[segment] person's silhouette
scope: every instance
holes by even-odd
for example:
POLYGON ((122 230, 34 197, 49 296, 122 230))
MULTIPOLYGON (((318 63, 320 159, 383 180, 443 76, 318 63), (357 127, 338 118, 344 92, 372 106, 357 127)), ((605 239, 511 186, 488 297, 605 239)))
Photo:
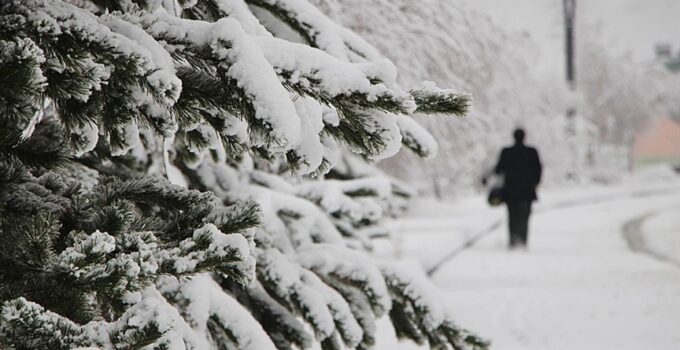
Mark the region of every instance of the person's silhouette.
POLYGON ((510 237, 509 243, 510 248, 521 247, 526 247, 528 236, 528 225, 532 202, 537 199, 536 188, 541 179, 542 168, 537 149, 524 145, 525 131, 517 128, 513 133, 515 144, 502 150, 497 164, 494 170, 496 174, 504 175, 504 183, 502 197, 508 208, 508 225, 510 237))

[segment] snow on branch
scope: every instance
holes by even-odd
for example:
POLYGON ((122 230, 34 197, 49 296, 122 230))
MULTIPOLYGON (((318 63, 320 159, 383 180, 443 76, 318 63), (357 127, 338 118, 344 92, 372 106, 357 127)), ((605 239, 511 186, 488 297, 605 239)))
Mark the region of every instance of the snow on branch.
POLYGON ((241 89, 248 108, 252 108, 253 116, 266 131, 267 140, 251 140, 254 146, 266 146, 273 151, 285 151, 300 140, 300 119, 287 92, 280 83, 272 67, 265 59, 259 48, 244 31, 237 20, 225 17, 214 23, 184 19, 168 15, 161 9, 151 14, 145 13, 137 17, 126 15, 125 19, 139 24, 156 39, 192 52, 200 57, 210 61, 214 61, 218 70, 224 77, 235 81, 234 88, 241 89))
POLYGON ((355 347, 363 337, 363 331, 354 317, 347 302, 338 292, 321 281, 316 275, 294 263, 276 249, 262 250, 258 256, 260 267, 258 271, 258 278, 266 290, 282 302, 292 306, 304 319, 308 321, 321 341, 335 341, 332 339, 339 335, 348 347, 355 347))
POLYGON ((436 156, 438 149, 438 144, 432 135, 422 126, 409 116, 400 116, 397 120, 402 137, 402 144, 421 157, 428 159, 434 158, 436 156))
POLYGON ((394 76, 384 79, 373 76, 380 66, 390 65, 390 61, 384 60, 368 63, 352 63, 330 56, 325 52, 305 45, 274 38, 254 37, 266 58, 285 80, 288 85, 299 91, 336 106, 344 103, 402 113, 410 113, 416 108, 411 96, 394 85, 394 76))
POLYGON ((379 270, 371 260, 365 254, 349 249, 327 244, 316 244, 299 250, 296 254, 296 259, 302 266, 315 272, 324 279, 329 279, 356 288, 364 293, 371 306, 372 312, 379 318, 391 308, 391 300, 384 280, 379 270))
MULTIPOLYGON (((157 283, 158 291, 176 307, 187 311, 183 315, 196 333, 204 335, 199 338, 206 342, 211 338, 214 343, 241 349, 259 350, 264 349, 275 349, 274 345, 263 329, 243 305, 222 290, 220 286, 207 274, 200 274, 188 279, 179 279, 169 276, 162 277, 157 283)), ((207 344, 200 348, 214 348, 215 344, 207 344)))
POLYGON ((18 38, 10 41, 0 39, 0 60, 2 64, 0 74, 4 77, 0 82, 0 90, 3 97, 0 101, 0 106, 5 114, 5 118, 14 121, 14 126, 5 121, 2 122, 2 127, 8 130, 12 128, 22 131, 29 127, 30 120, 39 112, 40 106, 36 106, 35 101, 40 99, 46 87, 47 80, 39 66, 44 63, 46 59, 43 51, 38 47, 34 41, 28 38, 18 38))
POLYGON ((180 242, 178 247, 163 251, 159 255, 160 272, 179 276, 193 274, 205 271, 215 271, 223 273, 241 284, 247 284, 254 279, 255 263, 254 257, 251 256, 249 244, 243 236, 234 234, 226 235, 219 231, 215 225, 211 224, 206 225, 194 231, 193 236, 180 242))
POLYGON ((438 296, 433 285, 427 279, 423 272, 414 270, 410 265, 393 263, 383 264, 381 268, 393 300, 390 316, 398 337, 411 339, 420 344, 428 344, 433 348, 452 346, 455 350, 471 350, 484 349, 488 346, 488 342, 472 334, 460 329, 455 325, 446 309, 441 302, 442 298, 438 296))
POLYGON ((36 347, 40 346, 55 349, 68 349, 73 344, 86 345, 86 339, 83 328, 74 322, 55 313, 46 310, 38 304, 28 301, 22 297, 17 299, 6 301, 2 304, 2 308, 0 312, 0 337, 18 342, 24 339, 29 338, 33 340, 25 345, 29 347, 36 347), (53 337, 55 331, 59 333, 60 337, 53 337))
POLYGON ((463 116, 467 114, 471 98, 469 94, 463 94, 450 89, 440 89, 432 82, 427 81, 422 83, 419 87, 412 89, 410 92, 414 98, 417 105, 416 113, 431 114, 437 113, 442 114, 453 114, 459 116, 463 116))
POLYGON ((60 1, 30 0, 21 2, 15 1, 4 4, 0 10, 3 19, 0 27, 7 34, 38 39, 47 55, 43 70, 49 72, 46 93, 55 103, 60 112, 61 123, 72 133, 78 134, 88 128, 87 140, 76 141, 76 150, 82 153, 91 149, 96 142, 98 130, 106 135, 114 153, 121 154, 132 148, 138 139, 135 131, 139 123, 152 126, 159 133, 166 135, 175 132, 176 124, 169 109, 179 96, 181 82, 174 74, 173 65, 161 53, 156 43, 146 35, 121 22, 114 22, 106 16, 96 17, 89 12, 60 1), (128 35, 133 34, 146 45, 141 45, 136 41, 111 30, 107 22, 128 35), (108 110, 115 118, 98 119, 98 111, 108 110), (97 51, 96 57, 87 49, 97 51))
POLYGON ((358 35, 332 21, 324 14, 305 0, 245 0, 250 4, 262 7, 266 9, 289 25, 305 38, 308 44, 323 50, 336 57, 345 61, 356 62, 383 58, 374 48, 358 35))
POLYGON ((262 25, 257 17, 253 14, 244 0, 204 0, 198 1, 194 0, 190 0, 182 5, 184 9, 183 13, 187 15, 187 18, 196 19, 202 19, 209 18, 215 20, 226 17, 230 17, 236 19, 241 25, 246 33, 252 35, 271 36, 272 34, 262 25))

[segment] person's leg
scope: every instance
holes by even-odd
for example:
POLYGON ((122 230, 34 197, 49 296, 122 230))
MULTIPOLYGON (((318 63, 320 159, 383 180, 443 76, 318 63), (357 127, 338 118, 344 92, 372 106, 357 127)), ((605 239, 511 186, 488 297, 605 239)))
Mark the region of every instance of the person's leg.
POLYGON ((531 212, 531 201, 523 202, 518 205, 518 228, 517 232, 519 240, 519 244, 526 247, 528 240, 528 232, 529 220, 531 212))
POLYGON ((509 242, 509 247, 513 248, 519 244, 518 233, 518 213, 519 215, 517 203, 509 202, 506 203, 508 210, 508 220, 509 242))

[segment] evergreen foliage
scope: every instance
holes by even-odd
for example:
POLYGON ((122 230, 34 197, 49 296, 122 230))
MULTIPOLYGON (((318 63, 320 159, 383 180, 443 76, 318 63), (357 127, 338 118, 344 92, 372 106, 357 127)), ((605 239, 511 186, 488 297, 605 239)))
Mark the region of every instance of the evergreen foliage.
POLYGON ((469 97, 429 85, 406 92, 397 86, 394 66, 353 33, 333 23, 304 0, 251 1, 237 0, 158 1, 154 0, 10 0, 0 4, 0 240, 0 347, 10 349, 66 349, 85 347, 104 349, 211 349, 370 348, 376 341, 376 319, 384 315, 391 318, 398 335, 435 348, 484 349, 487 343, 455 325, 422 277, 370 256, 372 237, 385 234, 384 220, 398 211, 408 192, 376 171, 366 160, 392 156, 402 143, 422 156, 430 154, 429 136, 407 115, 416 113, 465 115, 469 97), (275 19, 307 40, 303 43, 281 39, 275 19))

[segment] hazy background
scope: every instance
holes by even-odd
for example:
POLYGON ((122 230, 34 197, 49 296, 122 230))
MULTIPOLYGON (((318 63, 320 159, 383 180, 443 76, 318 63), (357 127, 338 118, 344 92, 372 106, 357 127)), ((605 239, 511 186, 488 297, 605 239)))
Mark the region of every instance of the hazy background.
MULTIPOLYGON (((665 42, 672 44, 675 52, 680 51, 680 1, 672 0, 577 0, 577 21, 581 31, 590 31, 599 32, 603 41, 613 56, 630 56, 636 63, 648 63, 654 60, 654 43, 665 42)), ((462 3, 470 8, 487 14, 501 27, 510 31, 525 32, 535 40, 541 50, 535 72, 541 76, 562 78, 564 73, 563 30, 563 23, 562 1, 558 0, 455 0, 454 3, 462 3)))
POLYGON ((564 26, 562 0, 372 0, 314 0, 323 10, 337 21, 359 33, 397 65, 401 83, 409 87, 429 79, 440 85, 470 92, 474 97, 471 113, 464 119, 415 116, 439 140, 439 154, 433 159, 424 161, 405 152, 380 164, 385 171, 412 184, 421 193, 441 198, 458 196, 483 190, 479 180, 493 166, 500 148, 510 143, 512 130, 519 126, 527 129, 529 142, 539 148, 546 169, 543 186, 549 187, 590 183, 611 183, 642 166, 656 161, 680 162, 680 152, 667 145, 680 144, 680 74, 666 65, 680 58, 680 0, 577 0, 575 39, 576 89, 571 92, 567 87, 565 76, 564 26), (658 43, 670 44, 670 53, 661 59, 654 51, 658 43), (567 120, 566 111, 570 107, 577 111, 576 119, 567 120), (649 145, 657 140, 664 138, 664 145, 649 145))
MULTIPOLYGON (((680 58, 680 0, 577 0, 575 39, 576 84, 573 92, 566 85, 563 0, 323 0, 327 4, 335 3, 341 11, 326 8, 342 22, 360 33, 396 63, 405 85, 428 79, 471 92, 474 97, 471 114, 465 119, 417 116, 438 139, 439 155, 425 162, 405 152, 380 164, 386 172, 403 179, 426 196, 412 205, 409 215, 397 222, 396 251, 401 258, 414 260, 431 273, 434 282, 442 290, 460 322, 492 340, 492 349, 510 350, 579 349, 680 350, 680 281, 680 58), (488 190, 478 182, 497 161, 499 149, 511 143, 511 131, 517 126, 527 129, 529 143, 538 147, 544 166, 544 175, 531 216, 528 251, 509 251, 505 207, 490 207, 484 198, 488 190), (671 48, 664 56, 656 53, 658 43, 671 48), (568 107, 577 110, 572 122, 566 116, 568 107)), ((417 349, 394 342, 379 349, 417 349)))

